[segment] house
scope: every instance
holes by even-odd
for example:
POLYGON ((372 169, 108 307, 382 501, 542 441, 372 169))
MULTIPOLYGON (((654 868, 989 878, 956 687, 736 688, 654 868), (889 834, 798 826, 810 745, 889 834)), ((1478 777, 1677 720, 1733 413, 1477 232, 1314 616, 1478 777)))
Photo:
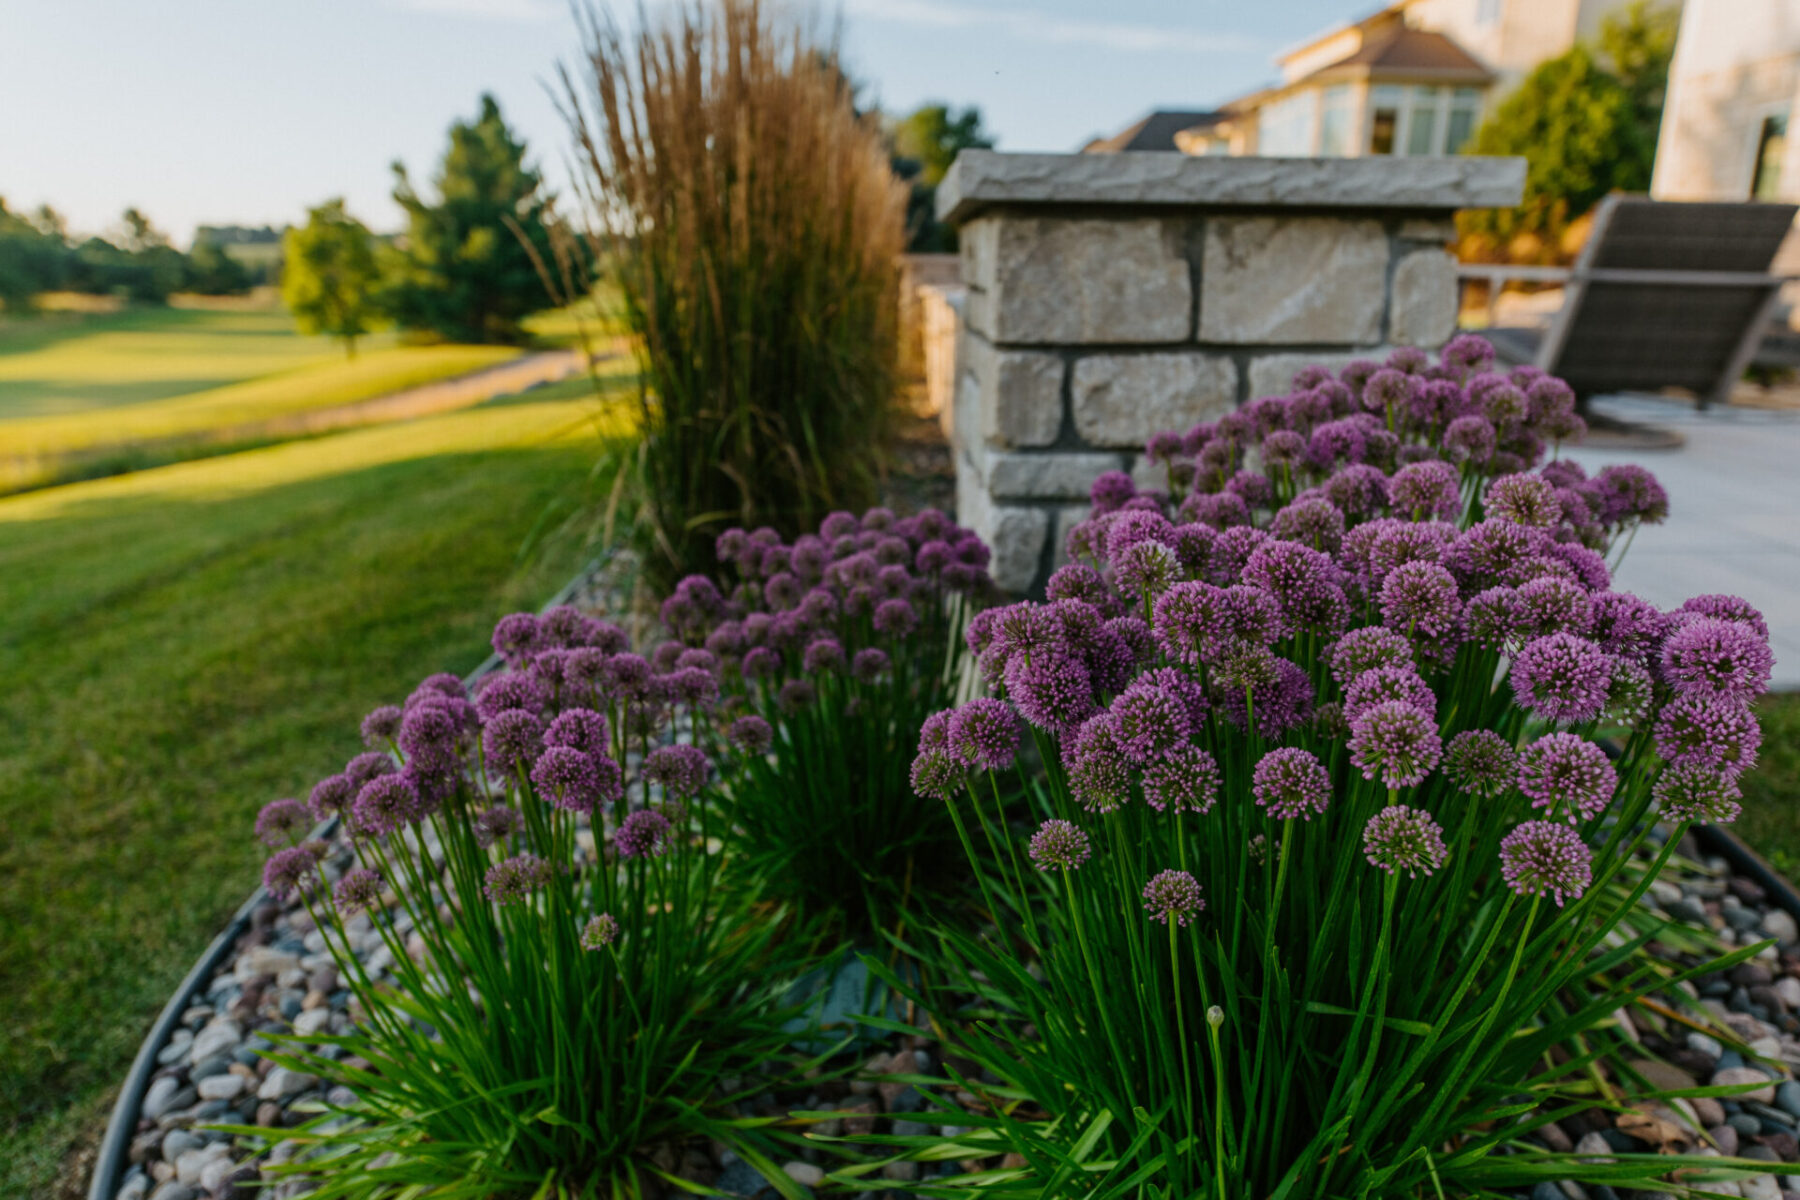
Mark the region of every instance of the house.
POLYGON ((1684 9, 1671 70, 1652 183, 1651 194, 1659 199, 1716 201, 1750 199, 1800 201, 1800 145, 1788 135, 1800 112, 1800 4, 1792 0, 1689 0, 1684 9))
POLYGON ((1425 156, 1457 153, 1472 135, 1486 109, 1535 66, 1597 32, 1603 19, 1630 0, 1397 0, 1370 15, 1329 30, 1277 56, 1280 81, 1228 102, 1168 135, 1174 146, 1163 145, 1162 130, 1177 113, 1158 112, 1118 135, 1088 143, 1089 152, 1174 148, 1193 155, 1218 154, 1313 157, 1380 155, 1425 156))
POLYGON ((1081 149, 1086 153, 1107 153, 1149 151, 1176 151, 1175 136, 1185 130, 1203 129, 1222 119, 1225 114, 1214 111, 1158 111, 1152 112, 1136 123, 1110 137, 1093 139, 1081 149))

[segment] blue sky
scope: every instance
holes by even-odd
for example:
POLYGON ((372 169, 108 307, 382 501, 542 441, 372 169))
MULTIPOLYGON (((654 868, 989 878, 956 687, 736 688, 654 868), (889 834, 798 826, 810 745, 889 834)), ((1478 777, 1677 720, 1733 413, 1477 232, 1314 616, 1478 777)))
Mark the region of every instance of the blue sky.
MULTIPOLYGON (((399 157, 425 178, 441 152, 449 120, 473 112, 479 93, 492 90, 552 178, 560 174, 566 133, 544 90, 558 60, 573 60, 578 48, 567 6, 556 0, 0 0, 0 192, 14 209, 52 202, 83 232, 104 229, 127 204, 136 204, 184 244, 195 223, 279 224, 300 218, 305 206, 341 193, 361 218, 380 229, 399 223, 387 165, 399 157)), ((1202 107, 1272 78, 1271 55, 1301 38, 1376 6, 1373 0, 838 0, 823 11, 842 11, 849 66, 886 110, 903 111, 928 100, 978 104, 1006 150, 1070 150, 1095 133, 1114 131, 1153 107, 1202 107)))

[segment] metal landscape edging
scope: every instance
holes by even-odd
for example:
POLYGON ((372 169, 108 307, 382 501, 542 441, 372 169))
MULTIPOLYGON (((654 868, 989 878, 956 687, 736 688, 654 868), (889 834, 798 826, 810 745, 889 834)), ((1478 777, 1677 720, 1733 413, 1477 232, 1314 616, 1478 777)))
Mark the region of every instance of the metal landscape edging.
MULTIPOLYGON (((126 1170, 129 1148, 141 1114, 143 1099, 161 1054, 184 1011, 250 925, 255 910, 269 895, 259 884, 193 966, 155 1020, 132 1063, 111 1114, 97 1154, 87 1193, 88 1200, 113 1200, 126 1170)), ((570 601, 612 558, 611 551, 595 557, 544 605, 544 610, 570 601)), ((502 664, 498 653, 491 654, 464 679, 470 687, 502 664)), ((336 817, 316 825, 312 837, 326 837, 335 829, 336 817)))

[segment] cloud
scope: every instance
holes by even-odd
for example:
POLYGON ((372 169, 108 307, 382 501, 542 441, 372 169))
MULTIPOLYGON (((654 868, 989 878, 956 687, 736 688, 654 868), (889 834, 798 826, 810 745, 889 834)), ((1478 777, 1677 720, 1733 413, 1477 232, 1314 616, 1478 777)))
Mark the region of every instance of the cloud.
POLYGON ((1260 40, 1242 34, 1060 17, 1015 8, 990 8, 938 0, 844 0, 845 13, 860 19, 942 29, 991 29, 1024 39, 1055 43, 1092 45, 1125 52, 1228 53, 1261 53, 1267 49, 1260 40))
POLYGON ((422 14, 461 17, 510 22, 537 22, 555 19, 568 11, 566 5, 556 0, 389 0, 394 6, 422 14))

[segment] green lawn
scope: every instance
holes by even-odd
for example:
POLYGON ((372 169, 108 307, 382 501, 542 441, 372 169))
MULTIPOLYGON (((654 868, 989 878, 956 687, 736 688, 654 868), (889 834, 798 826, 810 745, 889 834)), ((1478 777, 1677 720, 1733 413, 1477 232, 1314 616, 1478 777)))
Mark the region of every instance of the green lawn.
POLYGON ((1757 768, 1746 776, 1743 784, 1745 812, 1733 830, 1790 880, 1800 880, 1800 692, 1765 696, 1757 705, 1764 735, 1757 768))
POLYGON ((499 614, 540 604, 591 552, 580 516, 606 497, 610 481, 595 469, 604 442, 627 432, 622 406, 605 408, 570 386, 526 400, 0 499, 0 808, 0 1191, 1 1196, 75 1194, 53 1181, 70 1148, 93 1144, 110 1095, 155 1012, 191 961, 256 882, 260 857, 248 823, 264 801, 299 794, 357 750, 355 722, 373 704, 398 699, 423 674, 472 669, 499 614))

